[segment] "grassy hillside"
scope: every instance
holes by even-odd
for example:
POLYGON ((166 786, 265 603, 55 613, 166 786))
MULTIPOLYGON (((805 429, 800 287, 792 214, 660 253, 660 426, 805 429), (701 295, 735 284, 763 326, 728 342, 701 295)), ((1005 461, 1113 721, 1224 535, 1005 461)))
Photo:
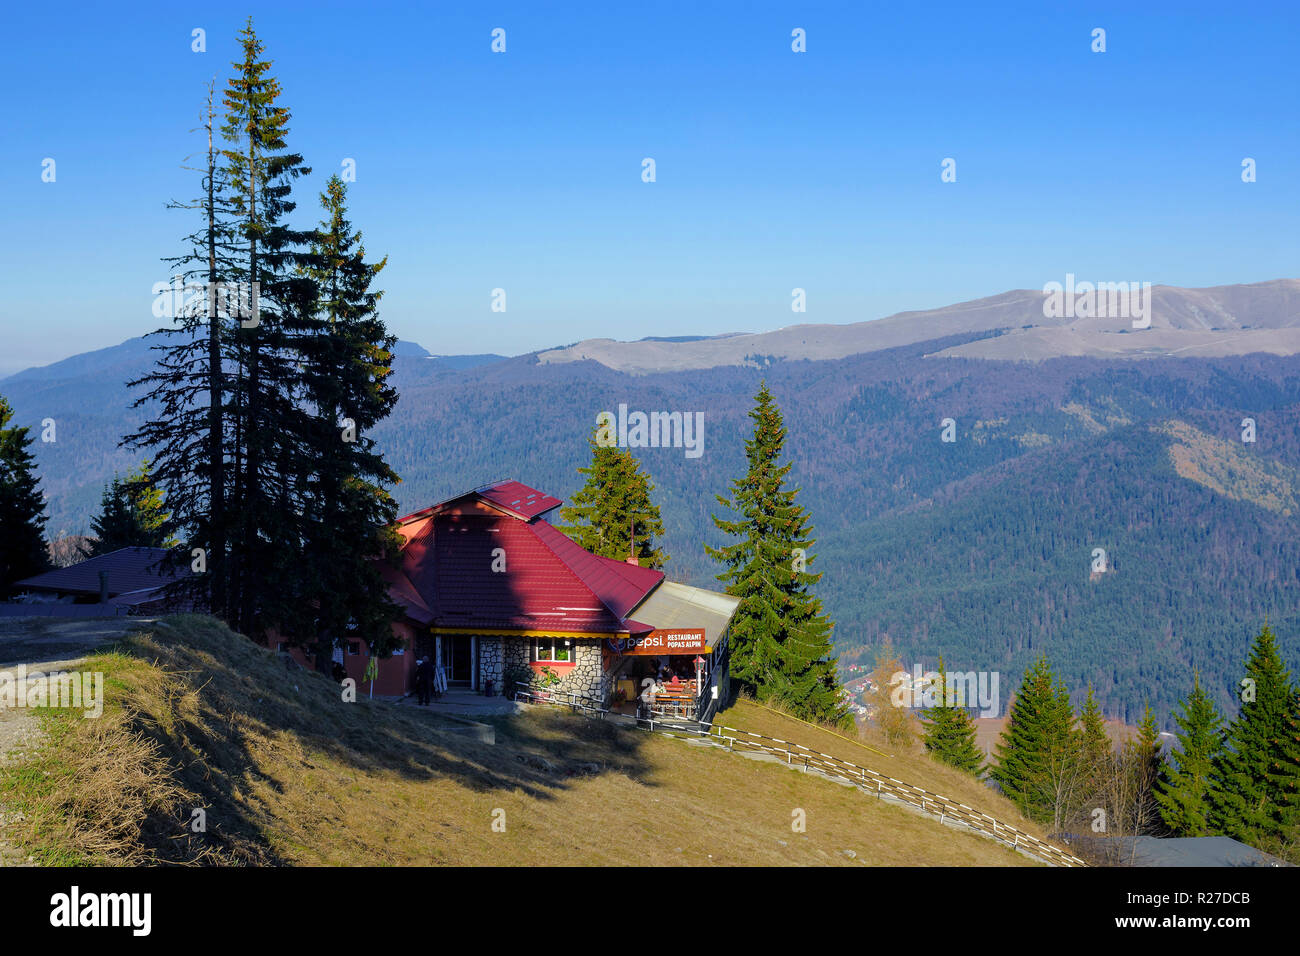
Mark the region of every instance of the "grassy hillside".
MULTIPOLYGON (((178 617, 140 632, 84 664, 106 675, 109 701, 103 718, 89 721, 76 712, 43 712, 44 744, 0 768, 0 806, 23 815, 3 836, 43 864, 193 862, 241 864, 754 865, 861 864, 1024 865, 1032 862, 998 845, 822 779, 712 749, 547 710, 498 720, 496 746, 481 745, 449 732, 434 718, 413 708, 372 702, 342 703, 336 684, 314 673, 286 669, 279 659, 206 617, 178 617), (194 808, 206 809, 206 834, 185 829, 194 808), (792 811, 806 811, 806 833, 791 832, 792 811), (504 812, 505 833, 492 828, 504 812)), ((727 712, 726 720, 826 748, 855 745, 747 704, 727 712)), ((944 779, 932 785, 1029 830, 1004 800, 970 781, 944 779)), ((880 768, 917 783, 934 765, 919 757, 880 768)))

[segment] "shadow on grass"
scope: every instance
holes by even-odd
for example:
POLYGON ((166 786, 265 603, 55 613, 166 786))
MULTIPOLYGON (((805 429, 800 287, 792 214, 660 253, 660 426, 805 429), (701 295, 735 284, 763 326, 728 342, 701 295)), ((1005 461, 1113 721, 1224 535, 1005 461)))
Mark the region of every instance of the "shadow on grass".
POLYGON ((151 740, 185 797, 150 807, 138 838, 159 862, 195 862, 208 854, 213 862, 283 863, 266 838, 275 821, 275 808, 254 795, 259 783, 280 794, 309 784, 304 774, 329 763, 358 774, 395 777, 413 784, 450 779, 475 792, 517 791, 537 800, 552 800, 578 776, 614 773, 645 781, 645 769, 639 755, 644 738, 640 732, 562 712, 537 709, 517 715, 480 718, 496 727, 497 744, 489 746, 444 729, 435 714, 364 698, 345 703, 339 684, 317 672, 285 668, 282 658, 209 618, 185 615, 153 623, 86 661, 88 669, 105 671, 111 703, 123 707, 127 731, 151 740), (191 808, 204 807, 210 827, 200 836, 189 832, 191 808))

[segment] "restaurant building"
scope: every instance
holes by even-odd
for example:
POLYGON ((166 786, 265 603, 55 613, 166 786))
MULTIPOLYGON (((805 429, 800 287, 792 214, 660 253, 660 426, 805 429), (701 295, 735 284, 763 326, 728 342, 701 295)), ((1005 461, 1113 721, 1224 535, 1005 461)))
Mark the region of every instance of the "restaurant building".
POLYGON ((430 654, 440 664, 448 685, 491 694, 513 693, 520 679, 544 683, 550 692, 578 695, 605 706, 634 706, 653 680, 663 681, 673 699, 694 698, 682 711, 703 717, 726 695, 727 629, 740 599, 668 581, 662 571, 640 567, 633 558, 621 561, 590 554, 546 520, 563 502, 511 479, 486 485, 399 519, 402 542, 400 567, 385 569, 392 596, 405 610, 398 632, 407 639, 407 651, 380 663, 379 693, 392 693, 399 683, 407 692, 413 687, 415 659, 430 654))

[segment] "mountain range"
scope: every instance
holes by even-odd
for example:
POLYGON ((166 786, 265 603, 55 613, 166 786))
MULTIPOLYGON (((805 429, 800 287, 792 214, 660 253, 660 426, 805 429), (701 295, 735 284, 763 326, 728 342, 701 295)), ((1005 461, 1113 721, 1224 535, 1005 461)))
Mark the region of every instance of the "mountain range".
MULTIPOLYGON (((1030 658, 1046 652, 1079 699, 1091 684, 1108 716, 1134 722, 1147 702, 1167 728, 1172 705, 1190 689, 1193 667, 1228 712, 1249 639, 1266 617, 1297 667, 1300 572, 1300 279, 1204 289, 1151 288, 1150 328, 1134 329, 1131 319, 1048 315, 1043 292, 1013 291, 967 303, 847 325, 796 325, 768 333, 581 342, 525 355, 436 356, 415 343, 401 342, 395 361, 399 407, 375 433, 402 481, 395 494, 408 511, 493 479, 512 477, 565 498, 578 489, 597 413, 617 410, 704 412, 703 454, 696 459, 673 447, 637 449, 664 517, 670 577, 707 587, 717 571, 702 545, 721 543, 709 515, 725 513, 716 500, 742 472, 752 395, 765 378, 785 413, 791 477, 818 530, 810 569, 824 573, 817 587, 834 622, 841 661, 870 663, 886 640, 905 663, 1000 672, 1003 703, 1030 658)), ((85 531, 104 482, 142 457, 116 444, 143 417, 124 382, 143 373, 152 360, 147 342, 134 339, 0 380, 20 425, 56 421, 56 441, 35 445, 54 533, 85 531)))

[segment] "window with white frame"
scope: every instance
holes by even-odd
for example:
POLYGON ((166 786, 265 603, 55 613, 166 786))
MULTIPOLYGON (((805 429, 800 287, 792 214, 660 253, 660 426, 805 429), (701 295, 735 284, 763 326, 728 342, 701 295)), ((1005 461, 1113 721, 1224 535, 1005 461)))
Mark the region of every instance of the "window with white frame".
POLYGON ((534 660, 538 662, 553 663, 574 663, 574 648, 570 639, 562 638, 538 638, 535 643, 534 654, 534 660))

